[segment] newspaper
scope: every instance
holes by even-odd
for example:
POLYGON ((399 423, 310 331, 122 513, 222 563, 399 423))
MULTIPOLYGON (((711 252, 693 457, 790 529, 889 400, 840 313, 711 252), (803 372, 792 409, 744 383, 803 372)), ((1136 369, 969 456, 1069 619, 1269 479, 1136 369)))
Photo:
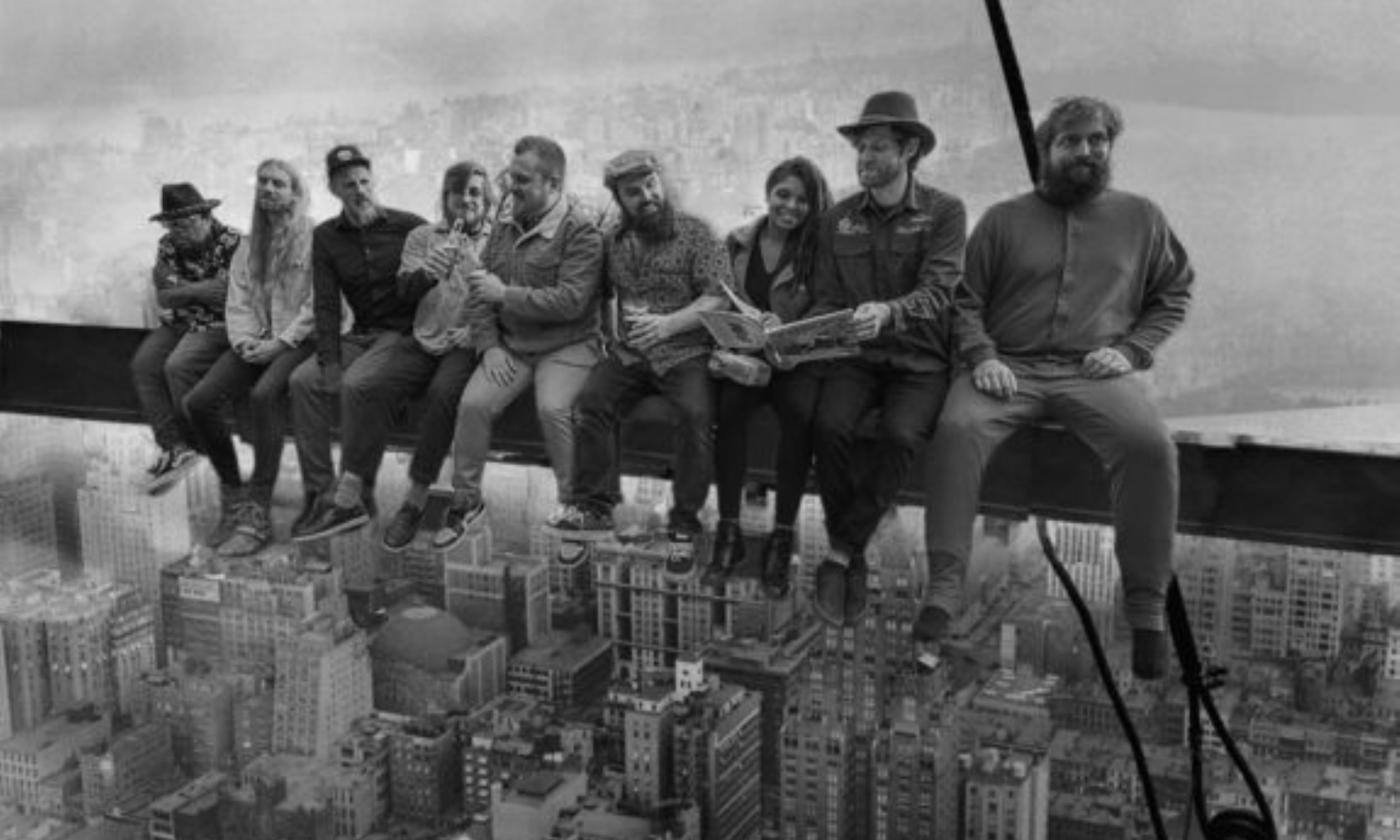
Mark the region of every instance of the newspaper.
POLYGON ((745 305, 749 311, 700 312, 701 321, 721 348, 737 352, 762 353, 775 365, 784 368, 810 361, 851 356, 859 353, 859 347, 852 338, 851 329, 852 310, 848 309, 772 327, 765 327, 757 310, 745 305))

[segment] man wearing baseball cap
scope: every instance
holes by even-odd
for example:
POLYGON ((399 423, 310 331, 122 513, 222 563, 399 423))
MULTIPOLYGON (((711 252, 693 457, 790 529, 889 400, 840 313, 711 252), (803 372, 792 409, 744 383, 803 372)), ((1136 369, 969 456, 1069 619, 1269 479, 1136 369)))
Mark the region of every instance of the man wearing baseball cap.
POLYGON ((862 191, 838 203, 822 219, 812 280, 816 299, 812 314, 851 309, 854 337, 864 344, 860 355, 834 361, 825 380, 815 426, 816 469, 831 550, 817 569, 813 605, 820 618, 834 625, 853 625, 863 616, 867 605, 867 571, 864 550, 883 516, 891 509, 918 452, 936 420, 947 391, 950 300, 962 273, 967 218, 961 199, 922 183, 915 177, 918 164, 937 145, 934 131, 920 120, 914 99, 908 93, 893 91, 871 95, 857 121, 837 128, 857 152, 857 172, 862 191), (879 409, 879 432, 868 450, 857 453, 857 428, 870 410, 879 409))
MULTIPOLYGON (((673 542, 689 546, 702 529, 697 515, 706 498, 713 468, 712 385, 707 365, 711 344, 698 315, 729 306, 721 288, 731 269, 722 244, 705 222, 676 208, 664 182, 661 163, 652 152, 635 150, 619 154, 605 167, 604 182, 621 208, 621 226, 604 239, 605 282, 615 299, 618 314, 610 352, 592 371, 575 405, 573 504, 563 512, 556 527, 563 532, 607 532, 613 529, 612 508, 619 499, 616 432, 619 422, 644 396, 661 395, 678 411, 676 458, 667 536, 673 542)), ((670 551, 665 572, 678 579, 691 575, 696 565, 692 550, 670 551)))
POLYGON ((421 385, 416 370, 402 363, 401 345, 411 342, 417 299, 399 295, 396 282, 407 235, 427 222, 415 214, 379 205, 370 160, 354 145, 339 145, 325 157, 329 189, 342 203, 340 214, 317 225, 312 241, 312 275, 317 353, 297 368, 290 379, 293 421, 306 505, 292 528, 293 540, 311 540, 360 527, 369 522, 374 480, 384 452, 395 406, 400 398, 421 385), (341 422, 341 473, 338 481, 331 461, 331 432, 338 415, 341 422), (354 317, 352 330, 343 331, 342 299, 354 317))
POLYGON ((221 203, 218 199, 206 200, 192 183, 175 183, 162 186, 160 212, 149 217, 167 230, 159 241, 152 277, 159 324, 144 339, 131 360, 133 382, 143 416, 151 426, 161 453, 146 473, 144 484, 148 493, 161 493, 185 476, 198 462, 193 433, 181 407, 184 397, 228 347, 224 318, 229 266, 242 238, 239 232, 215 219, 211 211, 221 203))

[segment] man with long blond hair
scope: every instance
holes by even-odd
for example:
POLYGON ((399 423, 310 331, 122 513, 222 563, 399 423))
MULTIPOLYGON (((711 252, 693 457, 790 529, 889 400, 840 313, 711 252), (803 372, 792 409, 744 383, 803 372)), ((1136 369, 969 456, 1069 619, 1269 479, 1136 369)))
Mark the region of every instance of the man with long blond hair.
POLYGON ((313 352, 308 338, 314 327, 311 299, 311 240, 314 224, 309 216, 307 186, 299 173, 285 161, 268 159, 257 167, 255 203, 250 231, 232 259, 225 312, 230 347, 184 399, 184 410, 221 483, 221 518, 206 542, 227 557, 249 554, 261 549, 271 538, 269 510, 273 487, 278 474, 287 424, 287 383, 291 372, 313 352), (254 467, 249 482, 242 482, 236 451, 221 411, 224 402, 249 397, 254 467))

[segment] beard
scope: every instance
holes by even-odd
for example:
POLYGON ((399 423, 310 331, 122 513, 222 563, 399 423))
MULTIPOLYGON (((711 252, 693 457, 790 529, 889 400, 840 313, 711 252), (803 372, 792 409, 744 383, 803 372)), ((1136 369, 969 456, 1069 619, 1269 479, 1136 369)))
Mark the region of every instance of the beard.
POLYGON ((886 186, 896 181, 904 167, 903 163, 897 161, 889 164, 871 163, 858 168, 858 180, 861 186, 866 189, 878 189, 886 186))
POLYGON ((646 241, 655 242, 669 239, 674 235, 675 225, 675 214, 672 206, 667 200, 655 205, 656 210, 652 212, 646 212, 647 206, 642 207, 642 212, 635 216, 627 215, 627 225, 636 231, 646 241))
POLYGON ((1047 201, 1060 206, 1071 206, 1083 203, 1096 197, 1106 189, 1111 179, 1111 165, 1108 159, 1080 158, 1058 165, 1047 160, 1042 163, 1039 192, 1047 201))
POLYGON ((347 220, 357 227, 365 227, 377 219, 381 214, 379 206, 369 196, 350 203, 343 203, 343 212, 347 220))

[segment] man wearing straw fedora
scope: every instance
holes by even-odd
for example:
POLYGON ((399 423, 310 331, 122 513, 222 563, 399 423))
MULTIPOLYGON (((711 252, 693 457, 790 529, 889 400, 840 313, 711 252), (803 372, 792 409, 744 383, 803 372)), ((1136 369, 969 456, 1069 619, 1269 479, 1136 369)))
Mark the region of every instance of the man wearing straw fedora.
POLYGON ((211 211, 221 203, 218 199, 206 200, 192 183, 175 183, 162 186, 161 211, 149 218, 167 230, 159 241, 152 275, 158 323, 140 344, 131 361, 132 379, 143 416, 151 427, 160 453, 143 478, 147 493, 158 494, 174 485, 198 463, 198 455, 192 445, 193 434, 180 406, 184 397, 228 347, 224 318, 229 266, 242 238, 239 232, 215 219, 211 211))
POLYGON ((833 625, 854 625, 864 615, 868 601, 865 550, 882 517, 890 510, 920 447, 935 423, 947 390, 949 302, 961 277, 966 224, 962 200, 918 181, 916 167, 937 145, 934 131, 919 119, 916 105, 909 93, 893 91, 871 95, 857 121, 837 128, 856 150, 860 191, 835 205, 822 219, 812 281, 815 294, 814 314, 851 309, 853 337, 863 344, 860 355, 833 361, 825 380, 815 423, 816 472, 825 514, 830 550, 817 570, 812 604, 819 617, 833 625), (858 442, 858 430, 865 416, 878 408, 879 426, 874 442, 858 442))

